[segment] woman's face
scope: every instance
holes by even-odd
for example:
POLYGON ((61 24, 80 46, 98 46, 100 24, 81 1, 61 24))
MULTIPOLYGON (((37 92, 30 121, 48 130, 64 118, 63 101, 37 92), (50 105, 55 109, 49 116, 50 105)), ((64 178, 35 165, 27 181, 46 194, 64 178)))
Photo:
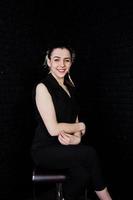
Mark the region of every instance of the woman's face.
POLYGON ((50 59, 47 60, 49 68, 50 68, 50 72, 55 76, 58 78, 64 78, 64 77, 68 72, 72 64, 72 60, 69 50, 65 48, 56 48, 52 51, 50 59))

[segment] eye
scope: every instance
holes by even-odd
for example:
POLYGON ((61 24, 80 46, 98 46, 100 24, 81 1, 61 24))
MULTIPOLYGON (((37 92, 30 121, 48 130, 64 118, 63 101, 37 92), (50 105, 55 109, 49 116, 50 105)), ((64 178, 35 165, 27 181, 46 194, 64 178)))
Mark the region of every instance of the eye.
POLYGON ((71 62, 71 60, 69 59, 64 60, 67 62, 71 62))
POLYGON ((57 62, 60 60, 57 58, 55 58, 54 61, 57 62))

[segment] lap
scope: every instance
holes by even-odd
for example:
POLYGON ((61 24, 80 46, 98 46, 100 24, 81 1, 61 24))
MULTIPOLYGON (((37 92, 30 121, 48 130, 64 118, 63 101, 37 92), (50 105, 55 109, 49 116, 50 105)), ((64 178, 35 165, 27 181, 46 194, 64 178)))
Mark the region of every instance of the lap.
POLYGON ((63 168, 75 167, 79 165, 83 165, 87 163, 88 164, 93 158, 95 154, 95 151, 92 146, 81 144, 77 145, 55 145, 42 148, 42 147, 32 154, 34 159, 37 164, 43 167, 50 168, 65 169, 63 168))

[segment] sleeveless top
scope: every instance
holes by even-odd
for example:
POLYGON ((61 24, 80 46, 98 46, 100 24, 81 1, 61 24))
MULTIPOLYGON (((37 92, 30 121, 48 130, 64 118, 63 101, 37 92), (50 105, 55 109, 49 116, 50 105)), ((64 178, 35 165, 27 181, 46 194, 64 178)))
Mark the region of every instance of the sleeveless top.
MULTIPOLYGON (((57 122, 74 123, 75 123, 78 112, 78 105, 76 101, 75 94, 75 88, 65 83, 69 91, 71 97, 69 97, 69 96, 63 88, 59 85, 57 81, 53 76, 53 75, 49 73, 45 78, 45 79, 40 82, 44 84, 45 84, 50 94, 51 95, 55 110, 57 119, 57 122)), ((51 136, 48 132, 42 119, 37 108, 35 101, 35 96, 36 86, 33 90, 33 101, 35 113, 36 120, 37 122, 37 126, 35 130, 35 134, 33 138, 32 146, 32 150, 35 150, 39 148, 51 145, 61 144, 60 143, 58 140, 58 136, 51 136)))

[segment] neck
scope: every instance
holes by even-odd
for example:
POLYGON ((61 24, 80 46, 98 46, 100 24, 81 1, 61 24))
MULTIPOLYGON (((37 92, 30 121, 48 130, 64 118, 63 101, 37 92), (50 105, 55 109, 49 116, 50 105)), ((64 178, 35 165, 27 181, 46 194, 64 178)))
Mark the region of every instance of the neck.
POLYGON ((52 76, 56 79, 59 84, 60 85, 64 85, 64 76, 63 78, 59 78, 56 76, 51 72, 52 76))

